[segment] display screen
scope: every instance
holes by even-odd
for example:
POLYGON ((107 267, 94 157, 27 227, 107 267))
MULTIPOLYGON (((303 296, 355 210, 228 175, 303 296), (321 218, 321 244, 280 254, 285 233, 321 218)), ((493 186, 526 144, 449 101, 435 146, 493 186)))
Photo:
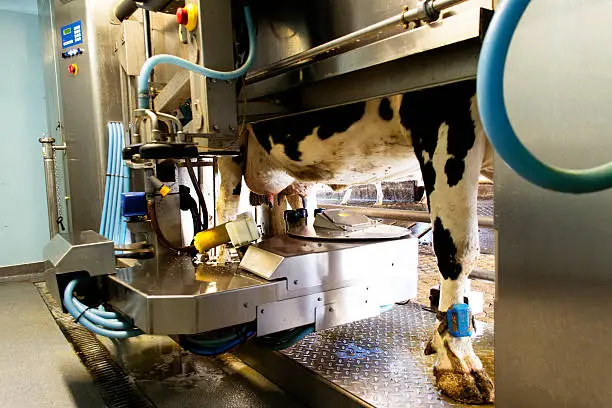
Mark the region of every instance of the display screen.
POLYGON ((71 32, 71 27, 67 27, 69 28, 65 28, 63 31, 63 35, 69 35, 71 32))

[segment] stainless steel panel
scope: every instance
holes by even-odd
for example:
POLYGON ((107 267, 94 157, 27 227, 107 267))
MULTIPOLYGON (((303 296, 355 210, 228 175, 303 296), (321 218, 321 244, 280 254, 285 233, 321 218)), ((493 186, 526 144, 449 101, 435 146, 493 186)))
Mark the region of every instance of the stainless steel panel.
POLYGON ((117 55, 121 65, 127 75, 132 76, 138 76, 141 68, 145 60, 145 45, 143 39, 143 26, 140 22, 132 20, 125 20, 121 25, 121 35, 120 40, 117 45, 118 46, 117 55))
POLYGON ((256 246, 249 247, 241 263, 241 267, 267 279, 286 279, 288 291, 292 291, 310 287, 337 287, 344 282, 360 280, 369 280, 372 271, 377 271, 377 277, 390 277, 416 270, 418 254, 418 240, 412 237, 403 239, 388 241, 342 243, 338 242, 319 242, 282 237, 275 237, 263 241, 256 246), (282 257, 280 263, 278 257, 282 257))
MULTIPOLYGON (((363 284, 343 288, 280 301, 263 304, 258 307, 257 322, 257 335, 261 336, 309 324, 317 323, 316 311, 321 307, 332 304, 351 303, 356 307, 356 303, 362 304, 375 304, 374 300, 370 298, 369 288, 363 284)), ((353 320, 370 317, 379 313, 380 303, 373 308, 355 307, 352 315, 344 316, 353 320)), ((324 324, 330 324, 334 321, 329 317, 325 321, 325 316, 319 312, 320 328, 326 328, 324 324)))
POLYGON ((147 333, 172 334, 192 334, 256 320, 256 306, 278 299, 278 288, 281 282, 269 282, 250 274, 237 270, 237 263, 226 267, 202 265, 194 267, 189 257, 159 257, 155 259, 138 262, 135 266, 118 270, 116 275, 108 277, 110 304, 117 309, 133 318, 136 325, 147 333))
MULTIPOLYGON (((192 121, 191 132, 217 133, 233 135, 237 130, 237 119, 235 81, 219 81, 204 77, 198 74, 190 73, 193 121, 192 121)), ((234 49, 231 12, 231 3, 217 0, 189 0, 185 3, 195 3, 199 10, 198 17, 199 21, 198 27, 194 32, 195 43, 199 45, 199 57, 197 63, 216 70, 229 71, 234 69, 234 49)), ((203 151, 207 148, 206 139, 196 140, 203 151)))
POLYGON ((328 329, 337 326, 353 322, 362 319, 374 317, 380 314, 380 305, 368 300, 367 296, 361 297, 351 297, 330 303, 326 305, 318 306, 315 311, 315 327, 317 331, 328 329))
POLYGON ((86 271, 92 276, 106 275, 114 272, 114 247, 113 242, 101 236, 93 230, 73 233, 61 233, 56 235, 43 249, 43 255, 44 259, 50 261, 54 269, 55 274, 74 272, 86 271))
MULTIPOLYGON (((479 38, 481 29, 480 23, 481 19, 480 7, 476 7, 461 11, 454 15, 433 24, 423 26, 357 49, 313 63, 307 66, 261 81, 248 85, 245 91, 250 99, 280 92, 296 87, 346 74, 366 68, 382 64, 426 51, 472 39, 479 38)), ((490 1, 480 3, 488 3, 490 8, 490 1)))
MULTIPOLYGON (((366 27, 398 14, 406 8, 411 9, 416 8, 418 0, 373 0, 366 2, 358 0, 337 0, 333 2, 318 0, 307 2, 296 0, 287 1, 260 1, 253 4, 254 13, 258 22, 257 42, 259 46, 257 56, 252 71, 256 71, 273 63, 366 27)), ((492 0, 471 0, 454 8, 455 13, 472 8, 485 7, 491 8, 492 0)), ((390 34, 399 34, 405 29, 399 24, 390 34)))
MULTIPOLYGON (((497 229, 496 374, 496 398, 499 407, 609 407, 612 396, 612 380, 607 362, 612 359, 612 350, 608 346, 612 333, 612 317, 607 311, 611 305, 612 276, 609 257, 612 234, 610 215, 612 190, 578 196, 547 191, 529 184, 514 173, 498 159, 495 177, 495 218, 497 229)), ((612 32, 609 20, 612 4, 607 1, 565 1, 543 0, 532 3, 522 18, 511 47, 505 75, 506 100, 510 119, 520 138, 535 155, 546 162, 570 168, 586 168, 610 161, 612 150, 609 137, 612 94, 601 91, 602 81, 609 76, 612 65, 612 54, 601 52, 612 32), (571 34, 564 29, 567 23, 586 18, 590 21, 583 31, 571 34), (588 60, 589 74, 584 76, 584 62, 588 60)))
POLYGON ((58 60, 63 117, 62 123, 65 141, 67 145, 68 175, 70 182, 70 199, 72 230, 98 230, 100 221, 104 190, 104 177, 107 159, 107 121, 121 121, 121 105, 119 63, 114 54, 116 36, 120 26, 110 24, 113 0, 75 0, 67 3, 59 0, 54 0, 55 16, 56 56, 62 53, 59 37, 59 28, 79 19, 83 22, 83 44, 79 46, 85 50, 83 54, 72 58, 58 60), (80 69, 75 77, 68 72, 68 66, 74 62, 80 69))

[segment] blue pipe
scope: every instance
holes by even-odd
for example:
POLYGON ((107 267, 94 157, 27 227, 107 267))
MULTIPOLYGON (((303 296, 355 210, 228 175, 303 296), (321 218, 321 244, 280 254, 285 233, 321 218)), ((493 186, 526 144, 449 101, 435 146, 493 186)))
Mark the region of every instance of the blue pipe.
POLYGON ((113 235, 112 239, 115 243, 120 244, 119 240, 120 238, 120 201, 122 185, 121 175, 122 169, 122 158, 118 151, 121 149, 122 138, 120 134, 118 124, 114 123, 116 143, 117 148, 115 150, 116 171, 114 176, 115 180, 114 200, 113 205, 114 210, 113 215, 113 221, 114 225, 113 230, 113 235))
MULTIPOLYGON (((106 311, 100 306, 103 310, 97 309, 89 309, 91 312, 108 319, 117 319, 121 316, 114 312, 110 312, 106 311)), ((72 300, 75 305, 80 309, 83 308, 87 308, 87 306, 80 302, 77 298, 73 298, 72 300)))
POLYGON ((529 152, 517 137, 509 120, 504 99, 504 71, 510 44, 518 23, 531 0, 504 0, 496 11, 487 32, 481 51, 478 65, 477 84, 477 93, 480 115, 486 132, 494 148, 504 161, 517 173, 528 181, 543 188, 560 192, 581 194, 600 191, 612 187, 612 162, 589 169, 564 169, 543 163, 529 152))
POLYGON ((212 356, 224 353, 241 344, 244 340, 249 338, 256 333, 252 331, 245 334, 245 336, 237 337, 229 341, 224 344, 208 347, 201 343, 193 342, 190 338, 186 338, 179 344, 184 348, 189 351, 195 354, 206 356, 212 356))
POLYGON ((72 301, 74 289, 80 280, 75 279, 70 281, 64 290, 63 305, 73 318, 78 319, 78 322, 91 331, 96 334, 111 338, 123 339, 137 336, 143 333, 140 329, 120 330, 111 330, 100 327, 91 322, 87 317, 79 315, 81 314, 72 301))
POLYGON ((111 126, 109 122, 108 127, 108 149, 107 164, 105 180, 105 190, 102 215, 100 226, 100 235, 107 237, 108 225, 109 221, 108 214, 109 207, 110 185, 110 179, 112 159, 111 160, 112 153, 114 149, 113 140, 111 136, 111 126))
POLYGON ((116 149, 116 144, 117 140, 115 134, 115 128, 112 122, 109 125, 111 132, 110 136, 112 139, 112 143, 114 147, 111 153, 111 160, 112 160, 110 181, 109 204, 109 208, 108 219, 109 227, 107 231, 107 238, 113 241, 114 227, 115 197, 116 179, 115 175, 117 170, 116 161, 116 157, 115 153, 116 149))
MULTIPOLYGON (((122 183, 123 187, 122 189, 122 193, 126 193, 130 191, 130 173, 129 169, 124 161, 122 159, 122 183)), ((128 232, 127 223, 125 222, 120 213, 119 217, 121 228, 121 239, 120 241, 122 245, 128 244, 130 240, 130 236, 128 232)), ((120 157, 122 157, 122 151, 126 144, 125 139, 124 127, 122 123, 118 123, 119 128, 122 142, 122 147, 119 153, 120 157)))
POLYGON ((82 316, 81 319, 86 318, 93 323, 108 329, 119 330, 123 330, 133 328, 133 325, 121 320, 113 318, 106 318, 99 315, 92 311, 96 309, 91 309, 79 302, 73 297, 67 301, 72 301, 74 305, 79 312, 82 316))
POLYGON ((256 33, 249 6, 245 4, 244 9, 244 15, 247 27, 249 42, 249 54, 243 66, 235 70, 226 72, 214 70, 194 64, 186 60, 171 55, 163 54, 154 56, 145 61, 144 65, 142 66, 138 80, 138 107, 142 109, 150 108, 150 100, 148 90, 148 84, 151 73, 154 67, 161 63, 166 63, 173 64, 211 78, 219 80, 231 80, 243 76, 251 66, 255 57, 255 51, 256 33))

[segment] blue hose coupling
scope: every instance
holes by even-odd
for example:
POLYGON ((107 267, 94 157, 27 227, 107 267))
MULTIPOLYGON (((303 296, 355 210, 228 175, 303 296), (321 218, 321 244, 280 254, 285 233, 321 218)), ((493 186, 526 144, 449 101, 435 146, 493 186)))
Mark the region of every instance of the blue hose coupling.
POLYGON ((469 305, 465 304, 455 304, 450 308, 448 310, 446 316, 450 334, 454 337, 470 337, 472 334, 472 314, 469 305))

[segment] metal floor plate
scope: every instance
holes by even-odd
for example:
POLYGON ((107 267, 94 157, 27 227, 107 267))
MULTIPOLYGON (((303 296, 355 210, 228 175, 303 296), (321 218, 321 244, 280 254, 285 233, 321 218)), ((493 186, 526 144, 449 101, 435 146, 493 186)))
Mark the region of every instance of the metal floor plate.
MULTIPOLYGON (((309 335, 299 343, 283 351, 283 354, 361 399, 377 407, 392 408, 406 407, 413 408, 456 407, 466 406, 454 402, 444 396, 435 388, 432 367, 436 356, 425 356, 423 351, 434 327, 435 315, 419 305, 410 303, 402 306, 397 306, 375 318, 367 319, 309 335)), ((484 323, 478 323, 478 335, 474 339, 474 347, 491 377, 494 379, 493 327, 484 323)))

